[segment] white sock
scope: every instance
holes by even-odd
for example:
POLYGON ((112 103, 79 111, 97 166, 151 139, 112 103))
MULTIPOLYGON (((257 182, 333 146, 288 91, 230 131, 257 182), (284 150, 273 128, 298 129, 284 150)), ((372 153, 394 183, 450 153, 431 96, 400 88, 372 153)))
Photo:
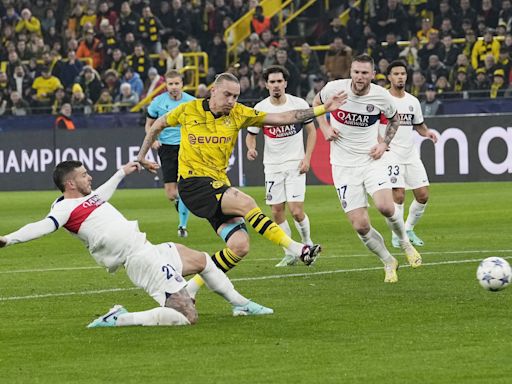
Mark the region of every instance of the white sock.
POLYGON ((386 221, 388 226, 391 230, 399 239, 399 241, 408 241, 405 230, 404 225, 403 218, 399 210, 395 209, 394 213, 391 217, 387 218, 386 216, 386 221))
POLYGON ((409 208, 409 211, 406 223, 405 224, 405 229, 408 230, 413 230, 414 227, 421 218, 423 215, 426 208, 427 203, 423 204, 418 202, 415 199, 411 204, 409 208))
POLYGON ((368 249, 379 257, 384 264, 389 264, 393 262, 393 257, 386 248, 385 245, 384 240, 380 233, 372 227, 370 227, 370 231, 364 235, 358 235, 364 244, 368 249))
MULTIPOLYGON (((287 220, 285 220, 285 221, 279 224, 278 224, 285 233, 291 238, 292 234, 291 233, 291 229, 287 220)), ((283 247, 283 249, 286 255, 291 255, 293 254, 286 249, 288 248, 283 247)))
POLYGON ((310 230, 310 223, 307 214, 305 214, 305 216, 302 222, 299 222, 294 220, 295 227, 296 227, 301 236, 302 241, 304 244, 313 245, 313 243, 311 239, 310 230))
POLYGON ((146 311, 126 313, 118 316, 116 326, 131 326, 135 325, 148 326, 161 326, 184 325, 190 325, 189 320, 181 313, 172 308, 164 307, 158 307, 146 311))
POLYGON ((206 257, 206 266, 200 274, 208 288, 225 298, 230 304, 239 306, 246 305, 249 301, 249 300, 236 291, 232 283, 229 279, 215 264, 211 259, 210 256, 205 253, 206 257))
MULTIPOLYGON (((398 211, 403 221, 404 205, 403 203, 401 204, 394 203, 395 208, 395 212, 397 212, 398 211)), ((392 232, 393 237, 396 237, 396 235, 392 232)))

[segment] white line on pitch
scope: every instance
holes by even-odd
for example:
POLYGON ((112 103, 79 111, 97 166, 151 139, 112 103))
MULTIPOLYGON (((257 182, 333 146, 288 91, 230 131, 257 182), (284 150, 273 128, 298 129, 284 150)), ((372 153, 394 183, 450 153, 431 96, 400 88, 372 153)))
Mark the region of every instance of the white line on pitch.
MULTIPOLYGON (((83 267, 64 267, 48 268, 34 269, 12 270, 0 271, 0 274, 32 273, 51 272, 69 271, 78 270, 85 270, 104 269, 99 266, 85 266, 83 267)), ((437 251, 425 252, 421 252, 422 255, 432 255, 455 254, 468 254, 495 253, 508 253, 512 252, 512 249, 504 249, 500 250, 474 250, 452 251, 445 251, 441 252, 437 251)), ((333 259, 359 257, 374 257, 376 256, 368 252, 363 254, 359 254, 326 256, 322 255, 320 259, 333 259)), ((244 263, 249 262, 256 262, 277 260, 281 260, 281 258, 264 258, 266 259, 248 257, 246 260, 244 257, 244 263)), ((401 253, 392 253, 395 255, 401 255, 401 253)))
MULTIPOLYGON (((322 271, 307 273, 296 273, 275 275, 239 278, 230 279, 234 282, 253 281, 262 280, 279 279, 293 277, 306 277, 332 274, 369 271, 378 270, 382 270, 382 266, 378 267, 355 268, 349 269, 341 269, 326 271, 322 271)), ((129 288, 116 288, 97 290, 78 292, 73 292, 53 293, 36 295, 0 297, 0 301, 10 301, 56 297, 69 296, 98 294, 116 292, 120 292, 136 290, 141 288, 131 287, 129 288)), ((463 260, 452 260, 423 264, 423 266, 433 266, 454 264, 473 263, 481 261, 483 259, 465 259, 463 260)), ((510 259, 512 256, 504 256, 505 259, 510 259)))

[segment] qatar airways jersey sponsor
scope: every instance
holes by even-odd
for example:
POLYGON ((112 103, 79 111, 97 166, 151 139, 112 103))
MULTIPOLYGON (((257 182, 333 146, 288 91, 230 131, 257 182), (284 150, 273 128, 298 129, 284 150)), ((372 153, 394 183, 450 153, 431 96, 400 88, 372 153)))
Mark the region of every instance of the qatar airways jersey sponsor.
POLYGON ((347 102, 341 106, 338 110, 331 112, 330 125, 340 132, 340 137, 335 141, 331 142, 331 164, 342 166, 354 167, 366 164, 372 160, 369 154, 372 147, 377 144, 378 130, 381 114, 389 118, 393 117, 397 112, 392 98, 388 91, 377 85, 371 83, 369 92, 362 96, 355 95, 351 89, 351 79, 343 79, 329 82, 321 91, 320 96, 323 103, 331 96, 343 90, 348 94, 347 102))
MULTIPOLYGON (((263 129, 264 139, 264 148, 263 161, 265 168, 265 172, 270 173, 280 172, 289 169, 294 169, 298 168, 300 162, 304 157, 303 124, 298 123, 281 126, 275 126, 265 125, 261 128, 255 127, 248 127, 249 132, 257 134, 263 129)), ((254 109, 270 113, 276 113, 299 109, 304 109, 310 107, 307 102, 300 98, 286 94, 286 103, 277 106, 272 104, 269 97, 256 104, 254 109)), ((311 120, 304 123, 305 124, 313 121, 311 120)))
MULTIPOLYGON (((397 108, 398 118, 400 122, 400 126, 390 144, 390 151, 394 153, 404 164, 414 159, 419 158, 419 154, 414 143, 413 126, 421 124, 424 122, 420 104, 417 98, 406 92, 403 97, 398 97, 392 96, 393 99, 397 108)), ((380 133, 383 137, 387 124, 387 120, 384 118, 380 127, 380 133)))
POLYGON ((53 204, 48 216, 54 223, 57 228, 63 227, 78 237, 85 245, 97 263, 112 272, 125 263, 127 256, 146 242, 145 234, 140 232, 136 221, 129 221, 114 207, 110 203, 103 201, 94 191, 85 197, 74 199, 67 199, 59 198, 53 204))

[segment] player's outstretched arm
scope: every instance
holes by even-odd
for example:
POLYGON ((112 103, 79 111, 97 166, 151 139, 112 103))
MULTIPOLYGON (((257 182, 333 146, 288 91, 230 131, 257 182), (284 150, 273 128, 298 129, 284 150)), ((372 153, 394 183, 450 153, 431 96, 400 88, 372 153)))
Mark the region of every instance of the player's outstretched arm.
POLYGON ((414 125, 414 127, 418 133, 422 136, 427 138, 431 140, 435 143, 437 143, 438 137, 436 133, 432 130, 427 127, 425 123, 423 123, 418 125, 414 125))
POLYGON ((307 133, 307 139, 306 143, 305 156, 301 161, 299 167, 300 174, 309 172, 312 154, 316 143, 316 129, 313 122, 304 125, 307 133))
POLYGON ((156 120, 151 126, 145 137, 142 145, 137 156, 137 160, 140 165, 144 168, 153 173, 155 173, 159 167, 158 163, 151 162, 145 158, 152 145, 157 138, 160 133, 167 125, 166 118, 166 114, 156 120))
POLYGON ((343 91, 333 95, 323 104, 311 108, 275 113, 268 113, 263 120, 263 124, 278 125, 283 125, 303 122, 308 120, 325 114, 325 113, 333 111, 337 109, 346 102, 347 94, 343 91))
MULTIPOLYGON (((317 121, 325 139, 328 141, 332 141, 336 140, 339 136, 339 132, 335 129, 331 127, 331 126, 327 121, 325 115, 319 115, 321 116, 317 116, 317 121)), ((318 92, 313 101, 313 105, 314 107, 321 106, 322 104, 320 99, 320 95, 318 92)))
POLYGON ((23 242, 27 242, 36 239, 53 232, 57 229, 53 220, 49 218, 45 218, 37 222, 30 223, 24 226, 18 230, 7 235, 0 236, 0 248, 10 245, 23 242))
POLYGON ((126 164, 121 167, 112 177, 99 187, 95 190, 98 195, 102 200, 107 201, 112 197, 118 186, 125 176, 131 174, 139 169, 139 163, 134 161, 126 164))

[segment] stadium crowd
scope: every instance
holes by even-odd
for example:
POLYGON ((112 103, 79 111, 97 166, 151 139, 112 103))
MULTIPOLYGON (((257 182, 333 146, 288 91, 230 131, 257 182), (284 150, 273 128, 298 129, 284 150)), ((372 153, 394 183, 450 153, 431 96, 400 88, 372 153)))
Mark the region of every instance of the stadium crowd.
MULTIPOLYGON (((348 77, 351 59, 354 55, 366 52, 375 59, 377 71, 375 82, 387 86, 386 69, 389 62, 401 57, 411 69, 409 92, 422 98, 429 108, 444 98, 497 97, 508 96, 511 78, 512 26, 512 0, 368 0, 355 7, 353 1, 332 1, 331 12, 319 12, 314 8, 309 13, 313 22, 308 24, 304 34, 281 36, 274 32, 276 21, 264 16, 257 0, 132 0, 128 1, 110 0, 2 0, 0 6, 1 40, 0 59, 4 64, 0 73, 0 114, 24 115, 32 113, 60 113, 64 104, 70 104, 74 113, 103 113, 127 111, 164 81, 163 76, 168 70, 178 70, 189 64, 183 52, 206 52, 209 56, 208 76, 203 79, 196 96, 203 97, 208 93, 206 85, 212 82, 216 74, 228 71, 240 78, 241 92, 240 99, 252 103, 268 96, 262 74, 263 68, 274 63, 285 66, 291 74, 287 92, 303 97, 311 103, 315 95, 329 80, 348 77), (223 31, 250 9, 255 9, 251 24, 252 35, 238 49, 235 64, 226 68, 226 44, 223 31), (349 22, 344 27, 337 15, 347 6, 350 10, 349 22), (330 47, 325 51, 311 49, 316 44, 330 47)), ((320 0, 314 7, 323 7, 320 0)))

